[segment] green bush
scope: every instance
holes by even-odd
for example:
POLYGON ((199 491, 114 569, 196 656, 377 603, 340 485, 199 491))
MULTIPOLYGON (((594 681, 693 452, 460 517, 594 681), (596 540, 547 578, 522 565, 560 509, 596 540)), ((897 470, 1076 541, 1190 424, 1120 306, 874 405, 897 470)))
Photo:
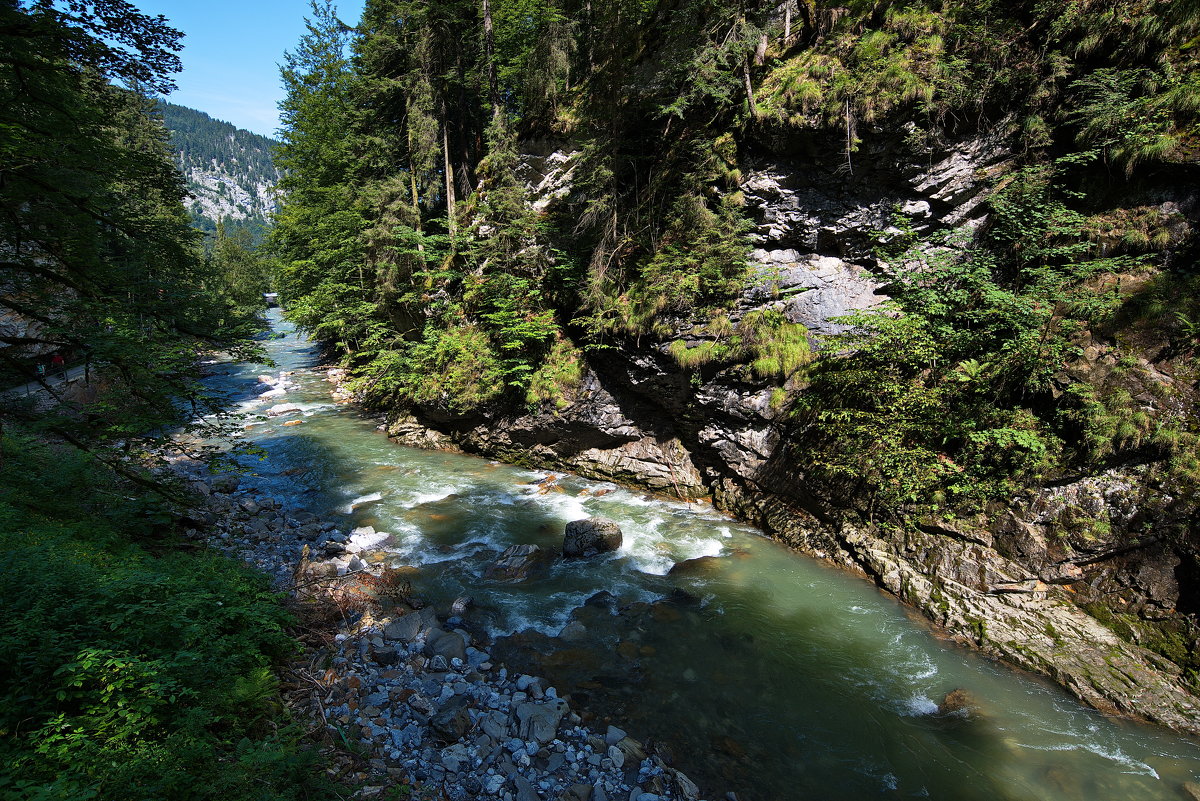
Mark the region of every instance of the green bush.
POLYGON ((568 339, 564 338, 555 343, 546 359, 531 376, 526 396, 527 403, 553 402, 556 408, 563 408, 569 404, 565 395, 581 383, 583 372, 583 353, 568 339))
POLYGON ((11 436, 2 441, 6 458, 0 477, 0 646, 0 795, 6 801, 58 798, 149 799, 285 799, 307 797, 317 778, 312 759, 299 745, 299 730, 286 722, 272 668, 297 648, 284 629, 290 620, 263 576, 230 559, 204 551, 184 551, 162 541, 161 515, 148 515, 146 502, 130 503, 127 487, 78 453, 11 436))

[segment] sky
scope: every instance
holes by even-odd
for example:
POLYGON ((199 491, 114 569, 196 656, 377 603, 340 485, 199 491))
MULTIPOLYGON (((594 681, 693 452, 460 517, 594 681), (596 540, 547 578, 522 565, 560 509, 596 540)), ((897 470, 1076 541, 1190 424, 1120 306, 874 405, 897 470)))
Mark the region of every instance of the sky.
MULTIPOLYGON (((183 70, 174 77, 179 89, 166 97, 170 102, 204 111, 213 117, 257 133, 274 137, 279 125, 277 104, 283 97, 278 67, 285 51, 292 50, 306 31, 303 20, 311 11, 309 0, 133 0, 133 4, 146 14, 166 16, 174 28, 184 31, 182 58, 183 70)), ((350 25, 357 24, 365 0, 335 0, 339 18, 350 25)))

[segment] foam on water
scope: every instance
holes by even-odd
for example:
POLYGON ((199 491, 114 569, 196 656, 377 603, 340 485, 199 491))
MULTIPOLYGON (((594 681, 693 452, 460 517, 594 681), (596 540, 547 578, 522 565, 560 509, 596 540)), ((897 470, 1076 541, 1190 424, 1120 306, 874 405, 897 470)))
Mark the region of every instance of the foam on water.
POLYGON ((485 552, 494 552, 495 548, 486 541, 473 541, 459 544, 452 549, 444 550, 426 541, 419 547, 412 550, 410 554, 411 560, 418 566, 424 566, 441 564, 447 562, 464 562, 463 567, 469 569, 468 560, 485 552))
POLYGON ((383 543, 380 550, 395 558, 403 558, 407 564, 412 564, 412 556, 425 542, 424 537, 418 532, 412 529, 402 530, 392 533, 388 540, 383 543))
POLYGON ((642 525, 636 525, 627 530, 626 544, 621 548, 628 553, 634 566, 641 572, 653 575, 666 575, 676 563, 708 556, 721 556, 724 552, 725 546, 721 539, 703 535, 674 532, 669 536, 664 536, 660 531, 665 521, 659 516, 642 525))
POLYGON ((297 406, 299 406, 304 416, 309 417, 318 412, 325 411, 338 408, 335 404, 329 403, 298 403, 297 406))
POLYGON ((372 503, 383 500, 383 495, 377 491, 369 494, 362 495, 355 498, 342 507, 342 511, 346 514, 351 514, 357 508, 372 503))
MULTIPOLYGON (((502 605, 505 613, 505 620, 498 623, 492 633, 494 637, 506 636, 529 630, 533 630, 548 636, 557 636, 570 621, 573 612, 580 607, 599 590, 590 589, 579 591, 562 591, 547 595, 536 609, 509 597, 502 605)), ((624 600, 650 603, 662 599, 662 595, 632 585, 612 588, 624 600)))
POLYGON ((539 505, 549 510, 558 518, 565 522, 586 518, 593 515, 586 509, 587 496, 570 495, 565 492, 543 492, 537 485, 522 489, 522 494, 539 505))
POLYGON ((410 499, 404 502, 407 508, 414 508, 421 505, 443 500, 459 491, 457 488, 444 485, 435 489, 417 493, 410 499))
POLYGON ((510 492, 500 491, 480 495, 479 497, 484 505, 501 506, 513 506, 518 500, 520 496, 510 492))
POLYGON ((1124 753, 1120 748, 1108 747, 1092 742, 1085 742, 1050 744, 1035 744, 1016 742, 1019 747, 1040 751, 1055 752, 1086 751, 1123 766, 1128 769, 1122 772, 1134 775, 1143 775, 1156 779, 1160 778, 1158 772, 1151 766, 1124 753))
POLYGON ((933 714, 937 712, 939 708, 938 704, 928 697, 921 694, 914 694, 900 703, 900 713, 905 716, 910 717, 919 717, 933 714))

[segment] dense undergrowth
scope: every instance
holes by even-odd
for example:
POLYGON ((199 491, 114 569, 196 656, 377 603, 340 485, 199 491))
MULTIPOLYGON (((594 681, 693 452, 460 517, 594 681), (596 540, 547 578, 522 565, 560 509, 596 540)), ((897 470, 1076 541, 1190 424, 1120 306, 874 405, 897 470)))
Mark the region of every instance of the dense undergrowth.
POLYGON ((970 238, 952 233, 933 241, 917 238, 899 219, 874 271, 891 299, 884 307, 845 318, 851 329, 825 343, 833 352, 812 369, 806 390, 797 396, 797 416, 804 426, 795 445, 815 454, 814 471, 873 488, 872 501, 894 508, 922 502, 948 510, 1014 496, 1024 487, 1109 461, 1155 462, 1159 481, 1192 493, 1200 482, 1200 454, 1188 375, 1196 368, 1194 335, 1184 323, 1192 305, 1186 296, 1173 300, 1170 320, 1154 301, 1167 285, 1186 286, 1194 277, 1155 270, 1153 252, 1145 246, 1105 253, 1083 238, 1091 220, 1067 205, 1051 177, 1077 160, 1051 168, 1031 168, 1017 174, 992 198, 993 218, 985 233, 970 238), (1148 379, 1136 344, 1114 344, 1113 369, 1099 369, 1085 358, 1085 347, 1107 331, 1119 332, 1136 324, 1152 330, 1151 340, 1180 354, 1180 380, 1148 379), (1120 278, 1143 289, 1121 290, 1120 278))
POLYGON ((298 799, 324 796, 317 754, 301 742, 302 729, 283 712, 275 668, 298 648, 286 629, 290 619, 263 576, 228 558, 176 540, 170 510, 76 450, 11 433, 3 439, 4 459, 0 472, 0 599, 5 612, 0 624, 0 796, 6 799, 298 799))
POLYGON ((0 271, 0 389, 28 385, 27 391, 0 396, 0 798, 13 801, 64 799, 296 799, 320 797, 324 774, 284 712, 274 669, 298 647, 285 629, 290 620, 264 577, 176 536, 178 507, 143 458, 180 424, 220 408, 198 382, 194 364, 199 353, 253 354, 265 277, 262 263, 233 237, 220 236, 207 254, 187 221, 182 180, 167 155, 167 136, 149 93, 170 91, 181 33, 119 0, 61 3, 0 1, 0 271), (68 385, 43 381, 42 366, 85 364, 87 380, 68 385))

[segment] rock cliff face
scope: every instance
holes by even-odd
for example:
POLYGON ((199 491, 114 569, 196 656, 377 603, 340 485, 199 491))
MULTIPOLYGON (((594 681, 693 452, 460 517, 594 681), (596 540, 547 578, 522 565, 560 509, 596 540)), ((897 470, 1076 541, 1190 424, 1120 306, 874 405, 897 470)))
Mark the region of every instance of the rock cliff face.
MULTIPOLYGON (((862 510, 840 508, 806 479, 805 455, 789 448, 785 421, 771 402, 772 390, 739 367, 691 372, 680 368, 662 346, 630 344, 590 354, 583 380, 564 408, 510 416, 458 418, 418 407, 393 414, 388 433, 401 442, 422 447, 453 448, 640 485, 680 498, 704 496, 804 553, 827 559, 863 574, 918 609, 957 637, 1013 664, 1050 676, 1096 707, 1200 734, 1200 706, 1175 664, 1162 656, 1164 642, 1189 649, 1196 638, 1186 615, 1198 606, 1195 558, 1178 552, 1154 533, 1158 527, 1188 525, 1173 515, 1171 500, 1149 497, 1136 466, 1083 477, 1020 498, 977 521, 920 520, 905 529, 876 526, 862 510)), ((895 209, 902 209, 926 229, 980 225, 989 177, 1006 163, 1003 142, 976 140, 937 145, 896 145, 894 138, 867 146, 850 168, 835 157, 766 160, 746 165, 742 189, 757 225, 751 277, 730 316, 733 323, 752 310, 774 308, 815 335, 836 332, 838 316, 885 299, 863 268, 895 209)), ((527 161, 529 184, 546 204, 569 182, 570 156, 553 152, 527 161)))
POLYGON ((190 199, 186 208, 204 230, 214 230, 218 220, 244 222, 259 228, 264 227, 277 206, 275 187, 280 177, 272 162, 272 149, 277 143, 270 138, 237 128, 230 124, 213 118, 203 112, 163 101, 158 107, 171 136, 172 157, 185 180, 190 199))

